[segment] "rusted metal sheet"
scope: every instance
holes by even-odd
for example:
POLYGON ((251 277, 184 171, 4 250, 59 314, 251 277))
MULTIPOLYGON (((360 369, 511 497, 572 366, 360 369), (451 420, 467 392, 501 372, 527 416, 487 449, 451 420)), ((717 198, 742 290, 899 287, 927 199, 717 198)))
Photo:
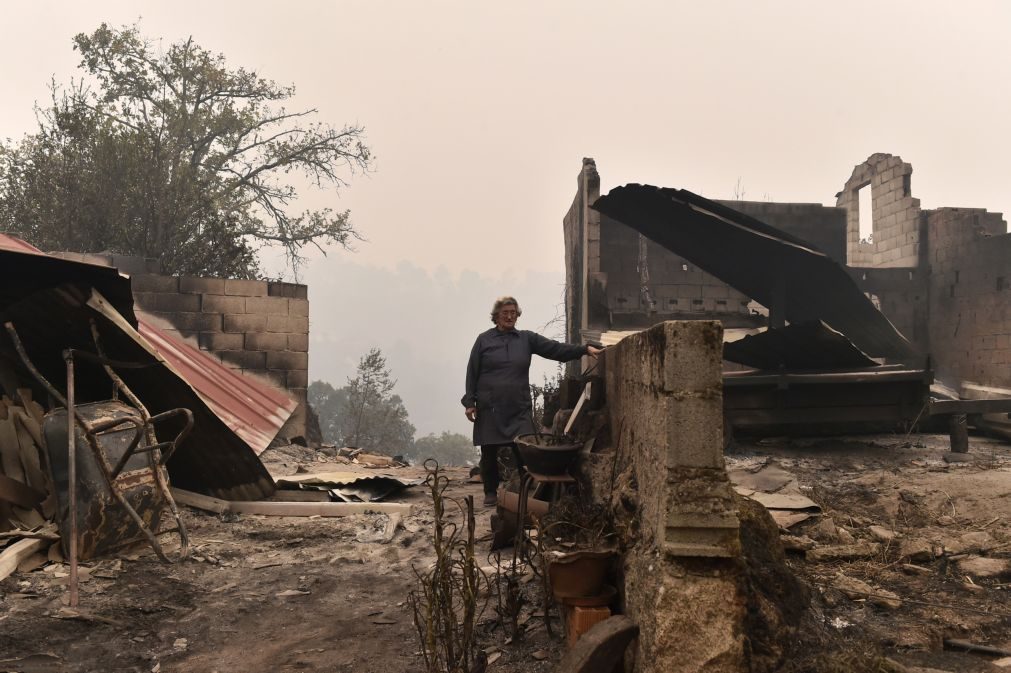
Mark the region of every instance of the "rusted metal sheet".
POLYGON ((296 408, 297 402, 280 390, 266 386, 223 365, 204 352, 167 334, 152 323, 143 311, 138 311, 139 334, 149 342, 169 366, 182 378, 189 383, 205 403, 226 425, 249 445, 257 455, 263 452, 296 408))
POLYGON ((595 202, 592 208, 632 228, 772 310, 782 310, 786 321, 797 323, 820 320, 848 337, 858 348, 871 357, 889 358, 920 367, 922 360, 909 343, 863 293, 842 266, 806 242, 751 217, 687 191, 631 184, 613 190, 595 202))

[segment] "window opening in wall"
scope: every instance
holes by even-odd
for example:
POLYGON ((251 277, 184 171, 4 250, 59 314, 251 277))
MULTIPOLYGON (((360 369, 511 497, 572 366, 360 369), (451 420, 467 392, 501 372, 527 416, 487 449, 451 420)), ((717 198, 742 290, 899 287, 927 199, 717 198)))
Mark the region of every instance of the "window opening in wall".
POLYGON ((957 270, 955 270, 954 275, 955 283, 958 283, 959 281, 960 272, 957 270))
POLYGON ((682 271, 688 271, 688 265, 686 264, 682 264, 682 271))
POLYGON ((1003 291, 1005 287, 1005 277, 996 277, 996 291, 1003 291))
POLYGON ((859 241, 862 243, 873 243, 873 209, 872 190, 869 184, 857 189, 858 205, 859 241))
POLYGON ((908 280, 912 281, 914 278, 914 274, 911 270, 908 275, 908 280))
POLYGON ((908 197, 911 195, 911 173, 907 173, 902 176, 902 186, 903 196, 908 197))
POLYGON ((671 299, 668 301, 669 305, 674 306, 678 305, 678 300, 676 299, 671 299))

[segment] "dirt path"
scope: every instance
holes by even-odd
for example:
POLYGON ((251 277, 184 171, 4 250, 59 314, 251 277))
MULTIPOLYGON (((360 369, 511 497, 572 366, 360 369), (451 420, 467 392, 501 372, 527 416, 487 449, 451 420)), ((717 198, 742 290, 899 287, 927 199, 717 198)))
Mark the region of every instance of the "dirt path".
MULTIPOLYGON (((18 573, 0 584, 0 670, 87 673, 98 671, 216 673, 249 673, 261 671, 387 673, 421 672, 423 668, 407 595, 416 586, 412 565, 423 569, 432 561, 429 544, 431 509, 423 488, 415 488, 401 500, 415 504, 415 514, 404 519, 390 542, 383 540, 389 520, 385 514, 323 519, 244 517, 229 521, 193 510, 184 511, 193 546, 190 560, 166 566, 143 548, 97 565, 93 576, 81 586, 81 617, 72 618, 64 606, 65 566, 57 565, 25 574, 18 573)), ((555 657, 557 648, 539 628, 524 641, 498 654, 495 671, 550 671, 550 660, 535 661, 529 653, 543 649, 555 657)), ((480 485, 466 483, 466 470, 452 470, 451 496, 480 495, 480 485)), ((482 647, 501 645, 505 638, 500 629, 484 634, 482 647)), ((478 511, 478 531, 489 531, 490 510, 478 511)), ((478 545, 487 554, 488 539, 478 545)), ((406 469, 411 477, 423 473, 406 469)))

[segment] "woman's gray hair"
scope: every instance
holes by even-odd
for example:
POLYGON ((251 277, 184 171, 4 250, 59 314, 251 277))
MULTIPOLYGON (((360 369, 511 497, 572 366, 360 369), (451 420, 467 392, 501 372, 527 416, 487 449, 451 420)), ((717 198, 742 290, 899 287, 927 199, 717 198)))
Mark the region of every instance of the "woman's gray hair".
POLYGON ((502 296, 495 300, 491 313, 491 321, 496 324, 498 315, 502 308, 511 305, 516 307, 517 317, 522 316, 522 311, 516 299, 511 296, 502 296))

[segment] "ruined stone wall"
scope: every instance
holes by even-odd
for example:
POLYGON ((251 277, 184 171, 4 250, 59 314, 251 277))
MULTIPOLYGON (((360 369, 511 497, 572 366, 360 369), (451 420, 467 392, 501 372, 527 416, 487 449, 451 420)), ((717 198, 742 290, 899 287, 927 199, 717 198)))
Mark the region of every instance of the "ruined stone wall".
POLYGON ((847 211, 847 264, 858 267, 917 267, 920 262, 921 216, 919 199, 911 198, 911 182, 912 166, 897 156, 877 153, 855 167, 851 176, 837 196, 837 205, 847 211), (871 189, 871 198, 873 243, 861 241, 860 230, 859 192, 864 187, 871 189))
POLYGON ((603 216, 600 222, 600 276, 606 309, 603 313, 605 327, 644 327, 674 316, 689 319, 705 318, 717 314, 748 314, 748 298, 702 270, 623 224, 603 216), (645 263, 647 293, 642 293, 643 282, 642 267, 645 263))
POLYGON ((610 503, 614 512, 635 512, 626 530, 635 531, 623 559, 623 599, 626 612, 640 627, 635 669, 638 673, 739 671, 748 669, 743 624, 746 612, 740 582, 738 522, 732 493, 723 462, 721 372, 723 327, 716 321, 666 322, 626 339, 607 351, 604 364, 607 402, 615 454, 595 455, 599 469, 590 468, 593 497, 610 503))
POLYGON ((565 308, 566 312, 566 338, 569 343, 581 342, 580 330, 586 327, 587 323, 584 307, 588 300, 588 276, 599 264, 599 216, 588 208, 599 196, 599 179, 593 159, 585 158, 577 179, 576 194, 570 207, 563 219, 563 228, 566 280, 565 308), (592 217, 594 221, 592 244, 589 234, 590 228, 588 220, 592 217))
POLYGON ((137 257, 68 253, 54 253, 66 258, 117 268, 131 275, 135 303, 141 309, 167 323, 169 332, 189 341, 230 368, 265 379, 268 383, 284 389, 296 399, 299 406, 279 434, 284 437, 305 436, 308 371, 308 334, 309 328, 307 286, 289 283, 161 275, 157 273, 157 261, 137 257))
POLYGON ((998 387, 1011 387, 1011 235, 1005 233, 1006 225, 1001 215, 980 209, 943 208, 927 213, 929 237, 929 340, 936 370, 941 379, 955 382, 965 380, 998 387))
POLYGON ((868 296, 889 320, 913 345, 918 351, 924 354, 929 353, 928 300, 929 293, 926 270, 921 268, 908 269, 904 268, 877 268, 849 267, 848 270, 860 289, 868 296))
MULTIPOLYGON (((600 179, 594 160, 585 158, 577 181, 577 193, 562 223, 565 240, 567 337, 571 342, 580 340, 580 325, 592 330, 643 328, 665 320, 680 319, 718 319, 729 327, 752 326, 762 321, 749 310, 749 298, 681 257, 643 237, 632 229, 588 208, 600 196, 600 179)), ((736 201, 718 201, 805 240, 841 263, 845 263, 846 210, 817 204, 736 201)))

